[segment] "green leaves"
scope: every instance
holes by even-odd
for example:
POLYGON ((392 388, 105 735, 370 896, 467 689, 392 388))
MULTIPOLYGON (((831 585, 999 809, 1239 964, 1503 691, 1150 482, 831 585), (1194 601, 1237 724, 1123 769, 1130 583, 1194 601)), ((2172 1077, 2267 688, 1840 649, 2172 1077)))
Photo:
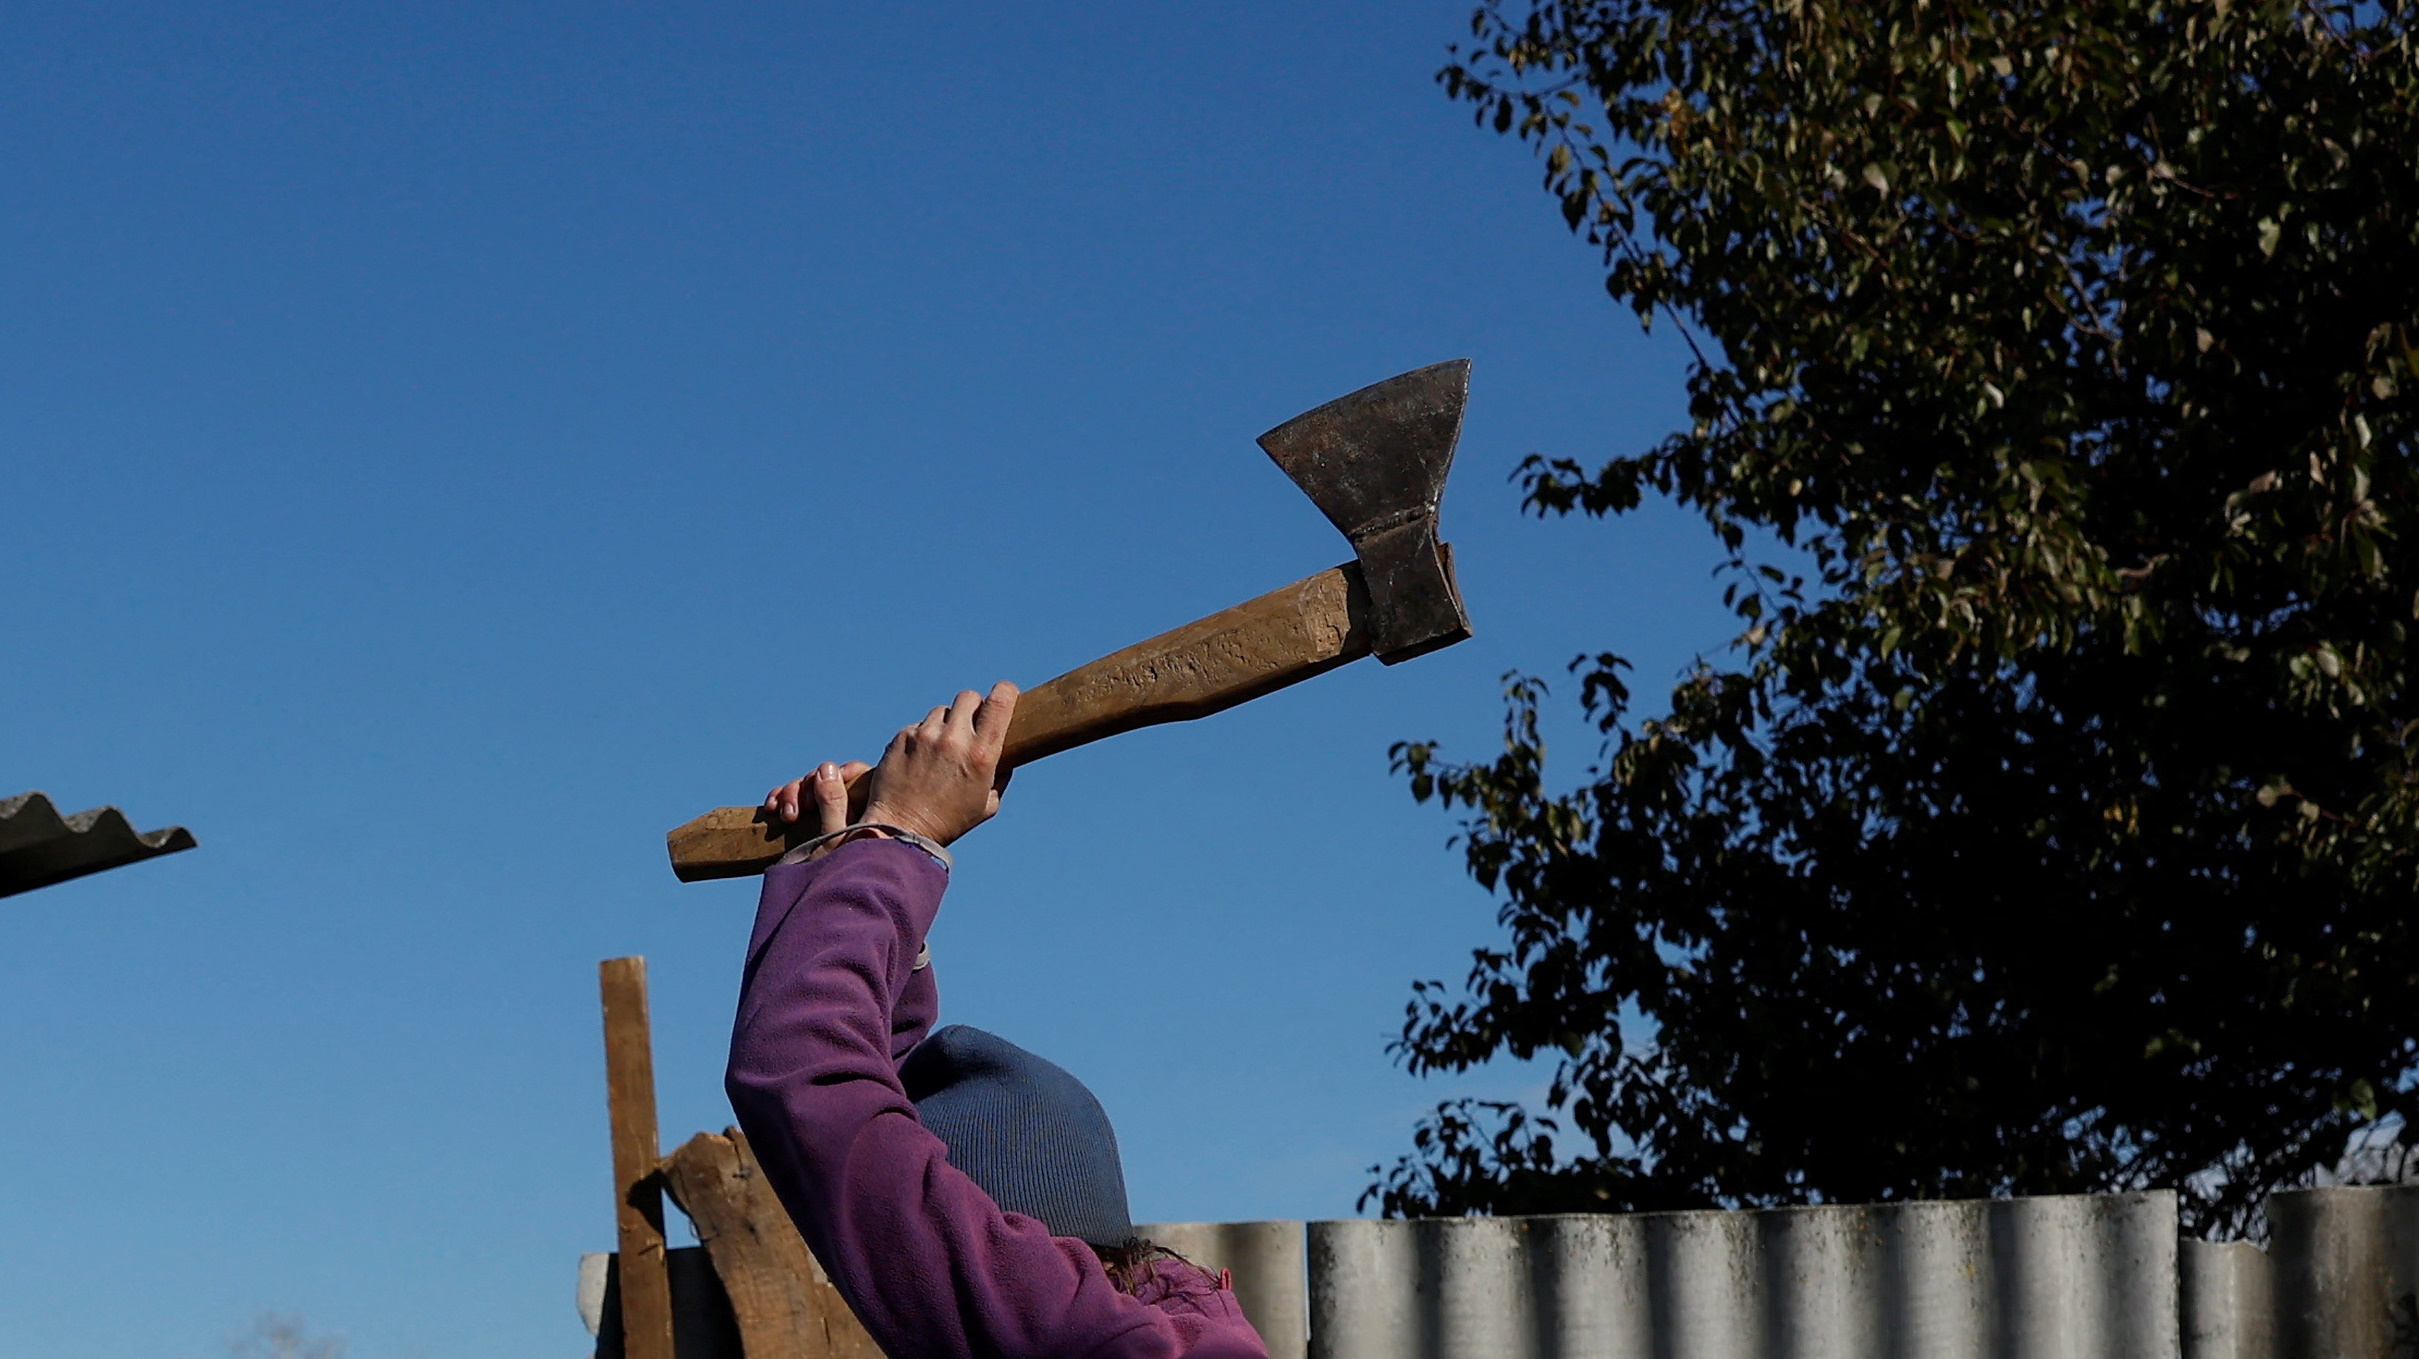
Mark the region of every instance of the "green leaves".
POLYGON ((2419 70, 2410 7, 2237 2, 1758 4, 1742 0, 1497 0, 1440 79, 1483 122, 1533 145, 1566 222, 1603 250, 1613 299, 1685 331, 1690 426, 1602 466, 1534 458, 1519 473, 1530 509, 1619 515, 1653 492, 1695 509, 1727 548, 1742 649, 1680 680, 1662 717, 1632 717, 1611 656, 1575 667, 1608 743, 1601 769, 1568 793, 1548 786, 1533 681, 1510 690, 1504 755, 1478 766, 1403 747, 1414 792, 1466 811, 1470 871, 1502 895, 1507 947, 1481 953, 1459 1001, 1420 991, 1399 1049, 1415 1070, 1453 1069, 1501 1052, 1558 1054, 1558 1142, 1499 1110, 1443 1111, 1422 1135, 1460 1160, 1406 1159, 1381 1189, 1389 1211, 1808 1200, 2179 1185, 2204 1228, 2243 1226, 2263 1192, 2328 1159, 2359 1120, 2411 1113, 2419 1060, 2419 771, 2407 625, 2419 617, 2412 393, 2419 380, 2419 70), (1625 1011, 1655 1042, 1615 1043, 1625 1011))

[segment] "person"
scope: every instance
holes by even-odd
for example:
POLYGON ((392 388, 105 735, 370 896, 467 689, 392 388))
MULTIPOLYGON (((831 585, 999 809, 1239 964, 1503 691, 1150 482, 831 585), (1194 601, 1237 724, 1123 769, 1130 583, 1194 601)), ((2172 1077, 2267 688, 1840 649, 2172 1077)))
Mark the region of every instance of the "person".
POLYGON ((967 691, 894 737, 875 768, 863 817, 850 820, 848 783, 868 767, 827 763, 768 794, 765 807, 787 822, 813 815, 819 832, 766 873, 746 960, 725 1087, 765 1175, 823 1267, 877 1343, 894 1359, 1177 1359, 1266 1359, 1267 1348, 1238 1305, 1230 1280, 1133 1241, 1113 1132, 1097 1101, 1069 1074, 1001 1039, 960 1025, 929 1034, 939 1000, 926 942, 952 868, 948 846, 999 809, 998 759, 1018 691, 1004 682, 986 696, 967 691))

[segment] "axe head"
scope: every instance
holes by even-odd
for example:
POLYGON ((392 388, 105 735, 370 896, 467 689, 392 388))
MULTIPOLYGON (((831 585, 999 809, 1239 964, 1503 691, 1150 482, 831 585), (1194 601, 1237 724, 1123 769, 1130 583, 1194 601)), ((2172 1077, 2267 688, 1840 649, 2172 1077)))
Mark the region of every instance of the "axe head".
POLYGON ((1259 437, 1258 443, 1352 542, 1370 593, 1369 635, 1373 654, 1391 665, 1468 638, 1472 630, 1437 530, 1439 499, 1455 452, 1466 398, 1470 361, 1463 359, 1432 365, 1375 384, 1301 415, 1259 437))

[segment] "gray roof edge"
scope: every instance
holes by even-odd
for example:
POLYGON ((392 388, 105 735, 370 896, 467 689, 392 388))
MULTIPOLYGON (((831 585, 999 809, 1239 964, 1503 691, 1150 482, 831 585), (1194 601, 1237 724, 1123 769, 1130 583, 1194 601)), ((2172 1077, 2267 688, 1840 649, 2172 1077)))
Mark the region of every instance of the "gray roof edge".
POLYGON ((139 833, 116 806, 104 806, 63 817, 47 796, 39 790, 0 799, 0 896, 7 896, 171 853, 195 848, 198 842, 187 828, 175 826, 139 833))

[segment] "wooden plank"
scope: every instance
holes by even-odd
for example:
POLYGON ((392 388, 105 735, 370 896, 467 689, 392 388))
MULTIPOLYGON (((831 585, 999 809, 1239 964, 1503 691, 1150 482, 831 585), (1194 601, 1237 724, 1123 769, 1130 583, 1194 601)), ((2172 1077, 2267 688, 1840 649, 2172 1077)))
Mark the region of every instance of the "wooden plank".
POLYGON ((624 957, 599 963, 619 1251, 619 1289, 624 1349, 627 1359, 676 1359, 658 1162, 660 1156, 644 958, 624 957))
MULTIPOLYGON (((705 1250, 695 1246, 669 1249, 666 1259, 673 1313, 674 1340, 680 1359, 746 1359, 731 1307, 705 1250)), ((596 1255, 599 1293, 594 1319, 596 1343, 592 1359, 629 1359, 621 1317, 618 1254, 596 1255)), ((583 1322, 591 1315, 583 1309, 583 1322)))
POLYGON ((728 1295, 747 1359, 884 1359, 881 1352, 814 1258, 761 1171, 738 1128, 721 1135, 698 1133, 663 1162, 664 1180, 694 1226, 728 1295))
MULTIPOLYGON (((1368 595, 1359 564, 1351 562, 1107 656, 1035 687, 1020 697, 1001 763, 1006 770, 1090 742, 1151 725, 1196 719, 1273 692, 1369 654, 1366 630, 1368 595)), ((682 882, 760 874, 797 842, 820 831, 811 818, 786 826, 759 807, 722 807, 670 831, 666 840, 675 872, 682 882)), ((861 810, 867 785, 863 774, 852 787, 852 809, 861 810)))

